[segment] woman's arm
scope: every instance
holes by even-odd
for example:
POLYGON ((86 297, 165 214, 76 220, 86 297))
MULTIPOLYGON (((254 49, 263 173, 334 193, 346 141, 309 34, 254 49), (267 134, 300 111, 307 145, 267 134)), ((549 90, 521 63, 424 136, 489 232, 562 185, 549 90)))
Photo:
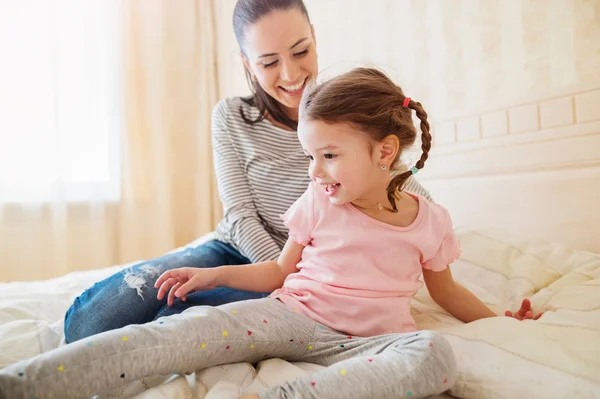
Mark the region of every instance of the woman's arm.
POLYGON ((437 272, 431 270, 423 269, 423 275, 425 283, 432 299, 447 311, 459 319, 465 322, 470 322, 484 318, 498 316, 473 294, 468 290, 454 281, 449 266, 445 270, 437 272))
POLYGON ((434 202, 430 194, 414 177, 415 176, 410 176, 406 183, 405 189, 410 192, 424 197, 431 202, 434 202))
POLYGON ((219 195, 224 209, 224 218, 229 227, 229 235, 244 256, 255 262, 277 259, 280 253, 280 248, 265 228, 261 221, 253 199, 246 175, 240 161, 226 123, 227 103, 224 99, 214 109, 212 115, 212 140, 213 154, 219 195))

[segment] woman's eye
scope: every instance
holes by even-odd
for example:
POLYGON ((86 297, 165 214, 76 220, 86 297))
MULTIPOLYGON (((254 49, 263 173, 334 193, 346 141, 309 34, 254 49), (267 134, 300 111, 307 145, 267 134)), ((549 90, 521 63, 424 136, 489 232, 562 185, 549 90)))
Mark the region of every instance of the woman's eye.
POLYGON ((272 62, 267 64, 263 64, 263 67, 268 68, 273 66, 277 64, 278 61, 277 60, 272 62))
POLYGON ((302 56, 308 53, 309 50, 307 48, 306 50, 296 53, 294 53, 294 56, 302 56))

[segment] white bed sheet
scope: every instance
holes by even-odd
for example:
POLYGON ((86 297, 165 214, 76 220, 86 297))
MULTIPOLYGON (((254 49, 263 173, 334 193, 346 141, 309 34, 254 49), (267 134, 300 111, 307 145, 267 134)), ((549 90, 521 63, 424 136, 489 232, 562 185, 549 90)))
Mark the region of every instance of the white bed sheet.
MULTIPOLYGON (((455 278, 472 291, 500 315, 506 309, 516 309, 524 297, 530 297, 535 308, 546 312, 540 320, 522 322, 504 317, 482 320, 466 325, 448 314, 433 302, 424 287, 413 300, 413 314, 419 328, 436 330, 444 334, 453 346, 458 362, 459 374, 457 382, 450 392, 453 396, 468 398, 600 398, 600 255, 571 250, 555 243, 523 238, 511 233, 489 229, 464 230, 457 232, 462 243, 463 255, 452 267, 455 278)), ((116 266, 106 269, 73 273, 49 281, 0 283, 0 367, 50 350, 63 344, 63 316, 75 297, 95 282, 127 266, 116 266)), ((290 363, 277 358, 256 365, 245 363, 214 367, 186 376, 168 376, 145 378, 111 393, 109 397, 212 399, 219 398, 235 398, 245 392, 258 392, 283 382, 318 370, 320 366, 303 363, 290 363)), ((204 237, 189 246, 197 245, 209 237, 204 237)))

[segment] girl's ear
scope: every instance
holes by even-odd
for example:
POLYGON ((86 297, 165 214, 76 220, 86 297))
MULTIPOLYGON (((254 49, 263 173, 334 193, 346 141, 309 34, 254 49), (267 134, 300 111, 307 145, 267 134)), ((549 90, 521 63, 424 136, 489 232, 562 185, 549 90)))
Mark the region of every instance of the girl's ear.
POLYGON ((380 142, 378 148, 379 154, 379 162, 383 165, 390 167, 395 159, 398 153, 399 149, 399 140, 397 136, 391 134, 386 137, 380 142))

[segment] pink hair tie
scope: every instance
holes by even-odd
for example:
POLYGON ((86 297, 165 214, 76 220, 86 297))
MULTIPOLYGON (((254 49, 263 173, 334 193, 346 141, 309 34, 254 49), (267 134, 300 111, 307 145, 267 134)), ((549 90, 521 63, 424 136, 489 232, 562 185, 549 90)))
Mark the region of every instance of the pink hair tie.
POLYGON ((406 97, 403 102, 403 106, 404 108, 408 108, 409 104, 411 100, 411 98, 410 97, 406 97))

